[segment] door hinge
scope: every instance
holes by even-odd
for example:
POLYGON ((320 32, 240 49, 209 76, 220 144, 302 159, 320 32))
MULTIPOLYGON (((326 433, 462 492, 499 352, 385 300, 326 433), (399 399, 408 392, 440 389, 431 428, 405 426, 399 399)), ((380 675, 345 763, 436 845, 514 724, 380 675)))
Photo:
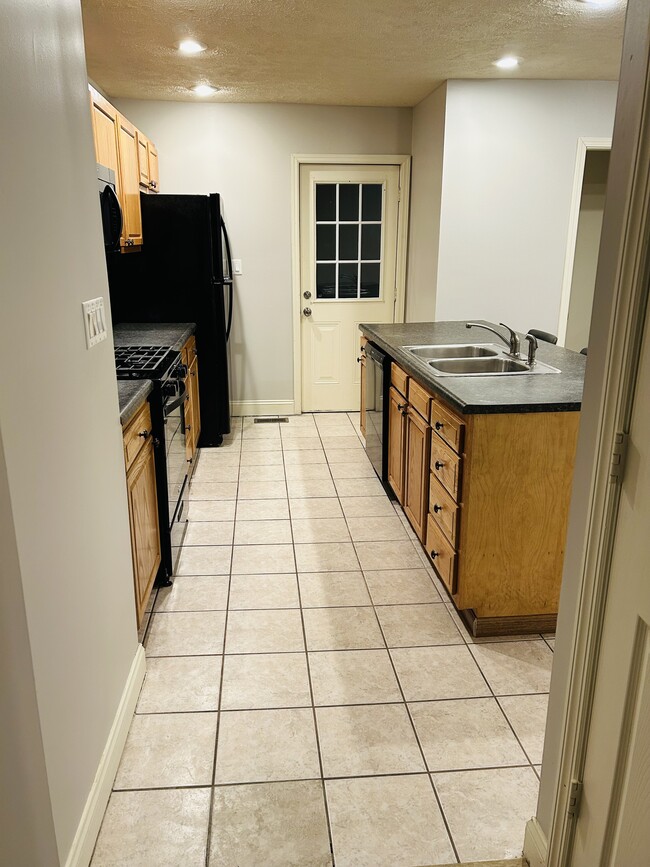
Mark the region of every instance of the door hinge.
POLYGON ((583 782, 578 780, 573 779, 570 784, 569 795, 569 799, 567 807, 567 816, 573 819, 577 818, 579 812, 583 789, 583 782))
POLYGON ((616 480, 622 480, 625 467, 629 434, 617 430, 614 436, 614 441, 612 450, 612 454, 610 466, 610 478, 616 480))
POLYGON ((398 187, 397 195, 397 199, 398 203, 401 202, 401 187, 398 187))

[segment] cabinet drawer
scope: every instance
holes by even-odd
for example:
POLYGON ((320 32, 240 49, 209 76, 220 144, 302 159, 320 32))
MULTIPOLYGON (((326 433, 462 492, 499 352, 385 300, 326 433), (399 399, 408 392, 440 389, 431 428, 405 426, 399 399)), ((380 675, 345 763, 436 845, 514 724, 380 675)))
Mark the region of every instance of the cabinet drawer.
POLYGON ((149 404, 147 401, 134 419, 130 422, 123 435, 124 441, 124 449, 126 469, 128 471, 137 457, 147 440, 151 435, 151 417, 149 404))
POLYGON ((450 593, 456 593, 456 562, 457 554, 445 537, 445 535, 429 513, 427 520, 427 542, 426 549, 436 571, 450 593))
POLYGON ((458 454, 462 450, 465 426, 461 419, 454 415, 444 406, 436 400, 433 400, 431 408, 431 426, 445 442, 447 442, 458 454))
POLYGON ((409 377, 407 375, 395 362, 391 362, 391 383, 405 398, 407 395, 407 385, 409 377))
POLYGON ((442 484, 455 500, 459 501, 461 466, 461 458, 454 452, 438 437, 431 434, 431 457, 430 466, 432 475, 442 484))
POLYGON ((429 514, 443 530, 452 546, 456 545, 460 509, 458 505, 432 473, 430 477, 429 502, 429 514))
POLYGON ((430 407, 433 397, 423 388, 411 378, 409 378, 408 385, 408 400, 411 406, 428 422, 430 414, 430 407))

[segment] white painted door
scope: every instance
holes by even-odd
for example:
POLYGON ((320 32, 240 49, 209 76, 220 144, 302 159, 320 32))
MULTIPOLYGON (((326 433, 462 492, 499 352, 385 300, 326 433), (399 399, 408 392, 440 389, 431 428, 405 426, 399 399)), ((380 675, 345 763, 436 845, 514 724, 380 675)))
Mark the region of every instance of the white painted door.
POLYGON ((390 165, 355 166, 302 165, 300 172, 300 243, 301 277, 300 284, 302 403, 303 411, 358 411, 360 402, 359 322, 384 323, 393 321, 395 307, 399 193, 399 167, 390 165))
POLYGON ((650 399, 650 329, 647 323, 635 395, 627 461, 619 507, 602 641, 598 664, 595 699, 588 741, 582 802, 577 822, 571 867, 641 867, 650 863, 650 698, 650 399))

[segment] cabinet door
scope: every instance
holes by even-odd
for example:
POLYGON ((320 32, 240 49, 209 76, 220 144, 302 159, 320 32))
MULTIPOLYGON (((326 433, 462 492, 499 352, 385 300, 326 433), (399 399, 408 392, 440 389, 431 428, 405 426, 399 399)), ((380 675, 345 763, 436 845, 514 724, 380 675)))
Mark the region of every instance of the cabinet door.
POLYGON ((389 404, 388 408, 389 416, 388 445, 388 481, 400 504, 404 504, 404 469, 405 447, 406 413, 407 404, 405 399, 392 385, 389 392, 389 404))
POLYGON ((121 187, 118 152, 118 136, 119 116, 117 110, 93 88, 89 88, 90 94, 92 123, 95 148, 96 162, 111 169, 115 174, 117 196, 121 197, 121 187))
POLYGON ((145 136, 138 131, 137 133, 138 151, 139 182, 141 187, 149 189, 150 185, 149 164, 149 143, 145 136))
POLYGON ((122 247, 142 245, 142 228, 140 202, 140 174, 138 158, 138 145, 136 128, 123 116, 119 115, 118 136, 120 172, 122 194, 121 199, 123 214, 123 232, 122 247))
POLYGON ((193 448, 194 453, 198 447, 199 436, 201 428, 200 415, 200 406, 198 382, 198 359, 195 347, 190 350, 190 354, 195 355, 191 361, 189 371, 189 385, 191 397, 192 428, 193 448))
POLYGON ((426 529, 426 517, 428 510, 430 440, 431 430, 429 426, 413 408, 409 406, 406 419, 406 461, 404 479, 404 498, 403 502, 404 510, 421 541, 425 541, 426 529))
POLYGON ((161 551, 157 504, 153 442, 150 437, 127 475, 127 481, 136 603, 137 619, 139 627, 156 574, 161 561, 161 551))
POLYGON ((149 180, 149 184, 151 192, 159 192, 159 166, 157 149, 153 143, 149 141, 148 144, 148 158, 149 180))

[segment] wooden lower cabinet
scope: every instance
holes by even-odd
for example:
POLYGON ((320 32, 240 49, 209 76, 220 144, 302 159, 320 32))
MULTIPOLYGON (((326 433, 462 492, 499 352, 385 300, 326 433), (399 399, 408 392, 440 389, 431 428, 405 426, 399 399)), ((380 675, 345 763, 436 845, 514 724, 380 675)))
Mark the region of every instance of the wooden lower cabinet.
POLYGON ((426 520, 429 498, 429 474, 430 438, 431 430, 428 424, 413 407, 409 405, 406 417, 406 436, 403 508, 420 540, 424 543, 426 535, 426 520))
POLYGON ((388 481, 399 502, 403 505, 404 499, 405 459, 406 435, 406 418, 407 400, 392 386, 389 392, 389 404, 388 411, 389 415, 388 432, 388 462, 387 475, 388 481))
POLYGON ((196 347, 196 339, 192 335, 182 349, 182 359, 187 368, 187 375, 185 381, 187 392, 184 409, 184 416, 186 443, 186 456, 188 461, 193 461, 197 450, 201 428, 200 415, 199 381, 198 364, 198 355, 196 347))
POLYGON ((161 560, 161 545, 158 514, 154 452, 149 405, 145 404, 144 408, 129 425, 124 433, 128 503, 130 525, 136 613, 139 629, 161 560), (139 443, 137 454, 133 456, 134 449, 139 443))

